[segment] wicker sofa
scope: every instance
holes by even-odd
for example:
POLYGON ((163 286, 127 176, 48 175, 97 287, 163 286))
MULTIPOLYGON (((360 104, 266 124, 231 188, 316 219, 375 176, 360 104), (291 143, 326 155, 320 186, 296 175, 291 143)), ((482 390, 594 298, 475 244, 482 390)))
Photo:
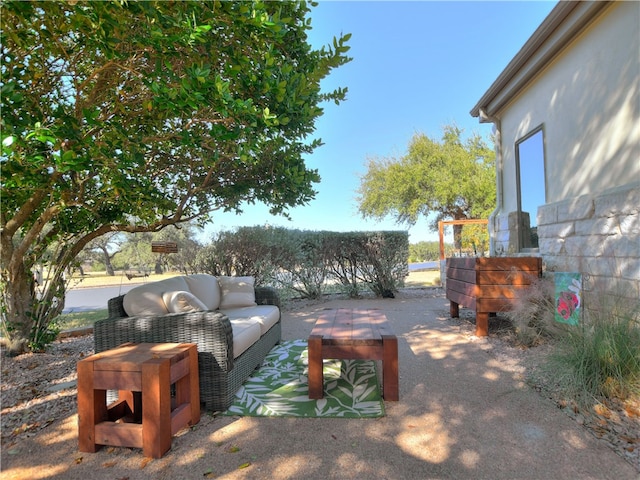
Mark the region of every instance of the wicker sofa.
POLYGON ((280 302, 276 291, 268 287, 254 287, 252 277, 213 277, 209 275, 190 275, 146 284, 108 301, 109 318, 94 322, 94 340, 96 353, 116 347, 126 342, 143 343, 187 342, 197 344, 199 365, 200 399, 205 409, 212 411, 224 411, 230 406, 237 391, 269 352, 281 339, 280 302), (225 282, 233 281, 244 280, 241 292, 225 289, 225 282), (203 300, 198 309, 188 305, 194 295, 203 300), (241 305, 251 300, 250 305, 241 305))

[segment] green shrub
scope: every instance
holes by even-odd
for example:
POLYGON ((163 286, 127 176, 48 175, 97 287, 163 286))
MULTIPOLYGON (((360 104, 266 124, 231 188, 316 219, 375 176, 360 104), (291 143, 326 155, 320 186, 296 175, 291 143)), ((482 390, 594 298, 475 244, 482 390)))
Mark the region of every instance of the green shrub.
POLYGON ((546 338, 560 336, 565 329, 564 325, 555 322, 554 285, 553 276, 532 277, 529 286, 522 294, 512 309, 504 314, 512 324, 517 341, 524 346, 534 346, 540 343, 546 338))
POLYGON ((408 255, 408 232, 337 232, 292 230, 279 227, 242 227, 230 232, 220 232, 211 243, 200 250, 197 261, 199 271, 217 275, 253 275, 256 279, 256 284, 274 286, 287 295, 294 293, 305 298, 318 298, 336 284, 351 297, 358 297, 361 288, 367 288, 379 296, 390 296, 402 286, 408 273, 407 261, 408 255))
POLYGON ((640 394, 640 306, 637 300, 632 300, 624 295, 615 295, 604 289, 593 289, 583 299, 582 316, 578 325, 559 324, 555 319, 555 286, 552 274, 548 274, 539 279, 535 279, 511 311, 505 314, 512 324, 518 341, 524 345, 533 346, 545 339, 553 340, 554 348, 543 369, 564 392, 566 396, 582 406, 599 398, 618 398, 623 399, 640 394))
POLYGON ((383 231, 379 232, 357 232, 333 233, 328 242, 328 248, 330 259, 330 274, 342 287, 344 292, 353 298, 359 296, 361 286, 367 288, 378 296, 390 296, 404 285, 404 280, 408 273, 407 261, 409 253, 408 233, 404 231, 383 231))
POLYGON ((271 281, 280 287, 306 298, 316 299, 321 297, 325 291, 329 260, 327 256, 326 243, 327 235, 332 235, 328 232, 320 232, 293 230, 279 228, 274 230, 279 240, 273 243, 272 250, 272 259, 276 267, 277 274, 271 281))
POLYGON ((398 288, 404 286, 404 281, 408 273, 407 261, 409 252, 408 233, 397 231, 384 231, 367 234, 364 245, 365 262, 362 270, 362 276, 369 289, 377 296, 392 296, 393 292, 397 292, 398 288))
POLYGON ((633 305, 619 299, 615 302, 609 302, 608 308, 586 309, 582 324, 576 326, 568 327, 555 352, 550 358, 548 368, 552 370, 568 394, 579 403, 583 404, 598 398, 616 398, 625 399, 631 396, 640 395, 640 318, 637 304, 633 305))

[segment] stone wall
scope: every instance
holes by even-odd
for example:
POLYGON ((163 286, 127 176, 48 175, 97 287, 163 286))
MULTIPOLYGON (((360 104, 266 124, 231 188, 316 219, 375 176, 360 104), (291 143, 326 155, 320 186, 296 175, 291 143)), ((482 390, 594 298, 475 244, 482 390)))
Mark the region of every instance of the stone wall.
POLYGON ((538 210, 539 253, 543 258, 547 271, 556 271, 579 272, 583 274, 584 291, 585 299, 592 292, 605 292, 615 296, 627 297, 637 302, 640 297, 640 181, 596 195, 586 195, 573 199, 545 205, 538 210))
MULTIPOLYGON (((516 210, 506 214, 491 216, 489 219, 489 228, 491 243, 490 248, 491 256, 538 256, 538 249, 527 249, 523 251, 519 251, 519 247, 517 227, 517 220, 518 216, 516 210)), ((529 212, 523 212, 521 216, 522 228, 523 231, 530 231, 529 212)))

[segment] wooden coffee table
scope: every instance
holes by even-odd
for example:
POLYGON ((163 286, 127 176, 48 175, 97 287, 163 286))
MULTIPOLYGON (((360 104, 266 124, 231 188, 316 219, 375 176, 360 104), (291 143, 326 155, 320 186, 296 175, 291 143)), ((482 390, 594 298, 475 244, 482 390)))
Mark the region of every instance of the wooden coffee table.
POLYGON ((385 316, 380 310, 333 309, 323 311, 318 318, 314 327, 308 339, 309 369, 308 373, 309 395, 310 399, 319 399, 323 397, 323 359, 362 359, 381 360, 383 367, 383 396, 386 401, 399 401, 398 353, 397 338, 393 333, 385 316))

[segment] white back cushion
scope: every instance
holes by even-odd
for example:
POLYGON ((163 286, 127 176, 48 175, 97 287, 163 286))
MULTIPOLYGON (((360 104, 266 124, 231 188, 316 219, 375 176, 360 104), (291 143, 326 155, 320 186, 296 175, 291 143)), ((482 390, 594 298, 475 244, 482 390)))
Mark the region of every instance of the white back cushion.
POLYGON ((222 296, 220 304, 220 309, 252 306, 256 306, 254 285, 255 281, 254 277, 248 276, 241 277, 229 276, 218 276, 222 296))
POLYGON ((180 276, 138 286, 129 291, 125 296, 123 300, 123 307, 128 316, 149 315, 163 315, 169 313, 163 299, 163 293, 170 291, 188 291, 189 289, 184 277, 180 276))
POLYGON ((189 287, 189 291, 193 294, 207 307, 206 310, 215 310, 219 308, 221 299, 221 294, 219 282, 215 276, 206 274, 194 274, 185 277, 186 282, 189 287))

